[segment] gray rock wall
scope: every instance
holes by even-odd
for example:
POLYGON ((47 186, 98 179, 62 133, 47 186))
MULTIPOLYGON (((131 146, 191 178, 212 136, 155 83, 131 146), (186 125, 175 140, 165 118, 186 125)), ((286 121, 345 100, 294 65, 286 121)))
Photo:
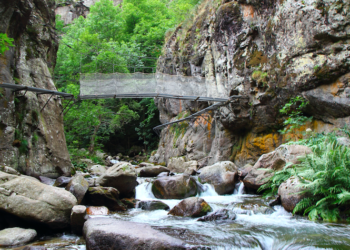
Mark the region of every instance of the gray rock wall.
MULTIPOLYGON (((201 160, 208 164, 223 160, 231 160, 241 167, 246 163, 254 163, 260 155, 270 152, 286 140, 288 136, 301 136, 301 132, 309 127, 316 131, 328 131, 335 127, 341 127, 349 122, 350 58, 350 1, 338 0, 309 0, 301 1, 287 0, 275 1, 271 0, 257 1, 253 0, 221 1, 206 0, 198 9, 196 16, 182 23, 167 39, 162 56, 158 62, 158 71, 173 74, 175 68, 176 74, 203 76, 217 88, 224 89, 227 96, 242 95, 248 98, 235 101, 218 111, 196 121, 193 128, 184 126, 178 128, 174 126, 162 131, 159 148, 153 159, 159 162, 166 162, 173 156, 184 156, 189 160, 201 160), (302 95, 310 102, 308 114, 315 117, 315 121, 302 128, 295 134, 284 136, 277 133, 285 119, 279 114, 279 110, 290 98, 297 95, 302 95)), ((198 111, 197 103, 169 100, 157 100, 161 122, 176 120, 181 113, 198 111)))
MULTIPOLYGON (((0 164, 8 165, 27 175, 54 177, 70 174, 71 164, 66 144, 64 132, 61 100, 55 96, 51 98, 44 110, 40 110, 51 95, 37 95, 28 91, 24 97, 19 93, 15 95, 8 89, 0 88, 0 164)), ((12 1, 0 1, 0 32, 7 33, 9 37, 14 38, 15 47, 13 47, 3 55, 0 56, 0 83, 13 83, 52 90, 57 90, 50 75, 55 65, 58 46, 57 36, 53 28, 55 24, 54 8, 56 3, 52 0, 14 0, 12 1)))

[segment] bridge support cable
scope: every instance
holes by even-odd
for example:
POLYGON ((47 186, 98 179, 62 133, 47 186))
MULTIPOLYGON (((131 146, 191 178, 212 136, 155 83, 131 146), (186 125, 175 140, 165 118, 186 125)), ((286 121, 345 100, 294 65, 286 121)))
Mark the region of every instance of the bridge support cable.
POLYGON ((190 126, 193 128, 192 124, 191 124, 193 120, 195 120, 200 116, 201 116, 205 119, 202 115, 208 112, 209 111, 215 110, 223 106, 230 104, 233 99, 241 99, 250 98, 247 96, 233 95, 235 96, 230 96, 227 101, 223 102, 219 102, 212 105, 193 114, 185 118, 184 118, 174 121, 162 124, 153 128, 153 130, 159 137, 160 135, 160 133, 163 128, 168 126, 174 124, 186 121, 189 121, 190 126))

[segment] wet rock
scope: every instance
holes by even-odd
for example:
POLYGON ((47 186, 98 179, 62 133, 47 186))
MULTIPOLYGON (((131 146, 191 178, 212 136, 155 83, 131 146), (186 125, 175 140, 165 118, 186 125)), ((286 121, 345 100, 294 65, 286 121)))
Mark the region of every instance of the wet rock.
POLYGON ((200 218, 196 221, 214 221, 227 220, 231 220, 231 221, 236 219, 236 215, 233 211, 226 209, 220 209, 218 210, 200 218))
POLYGON ((137 168, 151 167, 154 167, 155 165, 151 163, 143 162, 139 164, 138 163, 137 168))
POLYGON ((81 234, 84 224, 87 219, 86 207, 81 205, 77 205, 72 208, 70 219, 71 219, 71 228, 73 233, 77 234, 81 234))
POLYGON ((0 171, 10 174, 17 175, 21 175, 18 171, 10 167, 6 166, 0 166, 0 171))
POLYGON ((238 175, 240 179, 244 179, 244 177, 248 175, 248 174, 251 170, 253 167, 252 165, 248 164, 246 164, 243 168, 238 170, 238 175))
POLYGON ((298 157, 308 154, 312 153, 312 150, 306 146, 300 145, 282 145, 274 151, 267 154, 262 155, 250 171, 243 180, 245 187, 250 188, 257 190, 261 185, 265 184, 268 180, 273 174, 273 172, 264 170, 264 169, 277 171, 283 169, 287 162, 290 162, 294 164, 298 163, 298 157))
POLYGON ((164 177, 169 176, 170 173, 168 172, 163 172, 157 175, 158 179, 160 177, 164 177))
POLYGON ((197 185, 195 180, 191 177, 183 175, 174 175, 176 176, 162 177, 157 179, 153 182, 152 187, 152 192, 156 198, 165 199, 181 199, 197 195, 197 185))
POLYGON ((79 205, 82 201, 89 187, 89 185, 82 175, 75 175, 70 181, 66 187, 65 189, 70 192, 77 198, 78 203, 79 205))
POLYGON ((275 211, 272 208, 264 204, 251 202, 247 202, 243 203, 239 203, 235 204, 233 208, 233 212, 237 214, 259 214, 271 214, 275 211))
POLYGON ((36 231, 32 229, 25 229, 16 227, 14 228, 8 228, 1 231, 0 232, 0 247, 5 247, 19 245, 23 245, 27 243, 32 241, 37 235, 36 231))
POLYGON ((190 167, 188 168, 184 171, 184 175, 196 175, 197 172, 195 171, 197 170, 196 167, 190 167))
POLYGON ((274 206, 282 204, 281 203, 280 196, 277 196, 276 198, 269 202, 269 206, 273 207, 274 206))
POLYGON ((93 187, 98 186, 96 182, 96 178, 89 178, 87 179, 89 186, 89 187, 93 187))
POLYGON ((207 203, 204 199, 196 197, 192 197, 183 200, 178 204, 171 209, 168 214, 177 216, 194 217, 200 217, 206 215, 207 213, 212 211, 212 209, 207 203))
POLYGON ((237 168, 235 164, 229 161, 222 161, 224 162, 219 162, 213 165, 202 168, 199 177, 200 183, 208 183, 213 185, 216 191, 219 195, 226 194, 230 194, 234 192, 235 185, 237 178, 237 168))
POLYGON ((97 179, 96 182, 98 185, 106 187, 113 187, 117 189, 120 193, 120 197, 132 197, 134 193, 134 190, 137 184, 137 177, 136 172, 134 168, 130 163, 125 162, 121 162, 116 164, 108 169, 105 174, 104 174, 97 179))
POLYGON ((285 209, 286 211, 291 212, 293 211, 298 202, 299 202, 307 196, 306 194, 299 194, 304 190, 303 188, 299 186, 300 182, 298 178, 293 176, 286 181, 281 184, 278 190, 278 195, 280 196, 280 200, 282 205, 285 209))
POLYGON ((88 172, 93 175, 97 175, 99 176, 105 173, 107 169, 105 166, 99 165, 94 165, 90 167, 88 167, 88 172))
POLYGON ((21 176, 13 175, 0 172, 0 209, 23 219, 27 221, 32 221, 44 224, 52 228, 66 228, 70 223, 70 213, 73 206, 77 204, 77 199, 71 193, 59 188, 54 187, 35 181, 30 178, 26 178, 21 176))
POLYGON ((59 177, 58 177, 53 185, 53 186, 58 187, 66 187, 72 178, 73 177, 69 177, 61 176, 59 177))
POLYGON ((86 210, 87 215, 108 215, 109 213, 109 209, 107 207, 103 206, 89 206, 86 210))
POLYGON ((152 167, 144 167, 140 170, 139 175, 141 177, 155 177, 159 175, 160 173, 165 172, 169 173, 171 171, 167 168, 162 166, 154 166, 152 167))
POLYGON ((113 211, 125 211, 127 207, 119 200, 119 192, 117 189, 110 187, 91 187, 88 189, 88 193, 87 200, 88 198, 88 203, 94 206, 105 206, 109 209, 113 211))
POLYGON ((141 201, 137 203, 137 208, 141 208, 143 210, 168 210, 169 208, 170 207, 166 204, 160 201, 154 200, 150 201, 141 201))
POLYGON ((43 246, 27 246, 21 249, 22 250, 47 250, 47 248, 43 246))
POLYGON ((138 201, 139 201, 138 199, 130 198, 124 198, 120 201, 128 208, 135 208, 138 201))
POLYGON ((156 250, 167 249, 171 250, 186 249, 185 243, 177 239, 167 235, 166 234, 152 228, 150 225, 126 221, 122 221, 112 218, 91 218, 84 225, 84 235, 86 242, 87 249, 97 250, 110 249, 149 249, 156 250))
POLYGON ((39 179, 41 183, 52 186, 55 182, 57 180, 49 178, 48 177, 40 176, 39 176, 39 179))
POLYGON ((196 161, 190 161, 186 162, 185 159, 185 157, 172 157, 174 158, 170 158, 168 163, 167 168, 171 171, 177 173, 184 173, 186 169, 191 167, 197 169, 198 165, 198 162, 196 161))

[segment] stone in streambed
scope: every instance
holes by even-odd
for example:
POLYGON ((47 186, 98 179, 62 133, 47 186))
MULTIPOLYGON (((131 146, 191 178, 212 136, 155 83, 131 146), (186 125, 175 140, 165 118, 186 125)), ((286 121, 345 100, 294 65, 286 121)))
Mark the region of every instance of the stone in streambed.
POLYGON ((31 241, 37 236, 37 232, 35 230, 31 229, 25 229, 16 227, 14 228, 8 228, 1 231, 0 232, 0 247, 6 247, 18 245, 23 245, 31 241))
POLYGON ((236 215, 233 211, 226 209, 220 209, 216 211, 200 218, 196 221, 219 221, 224 220, 231 221, 236 219, 236 215))
POLYGON ((181 199, 197 195, 197 185, 195 180, 191 177, 187 175, 174 175, 176 176, 162 177, 157 179, 153 182, 152 187, 152 192, 156 198, 165 199, 181 199))
POLYGON ((58 177, 53 185, 53 186, 58 187, 66 187, 72 178, 73 177, 69 177, 61 176, 59 177, 58 177))
POLYGON ((154 200, 150 201, 142 201, 138 202, 137 207, 142 209, 143 210, 169 210, 169 206, 166 204, 160 201, 154 200))
POLYGON ((193 168, 197 169, 198 165, 198 162, 196 161, 190 161, 186 162, 185 159, 185 157, 173 157, 169 159, 168 168, 171 171, 177 173, 183 173, 189 168, 193 168))
POLYGON ((86 213, 89 215, 108 215, 109 213, 109 211, 107 207, 103 206, 91 206, 87 208, 86 213))
POLYGON ((105 166, 99 165, 94 165, 89 167, 88 168, 88 172, 93 175, 97 175, 99 176, 103 174, 107 171, 107 168, 105 166))
POLYGON ((41 183, 52 186, 55 182, 57 180, 49 178, 48 177, 40 176, 39 176, 39 179, 41 183))
POLYGON ((72 208, 71 215, 70 220, 71 218, 71 228, 73 233, 80 234, 82 233, 82 229, 84 224, 87 219, 86 207, 81 205, 77 205, 72 208))
POLYGON ((145 249, 160 250, 166 249, 171 250, 186 249, 186 246, 184 242, 159 231, 146 224, 118 220, 113 218, 90 218, 84 225, 84 237, 86 240, 86 245, 87 249, 92 250, 119 249, 145 249))
POLYGON ((135 208, 138 201, 139 203, 139 200, 138 199, 130 198, 124 198, 120 201, 128 208, 135 208))
POLYGON ((171 171, 165 167, 161 166, 153 166, 151 167, 142 167, 144 168, 140 169, 139 174, 140 177, 155 177, 159 175, 159 174, 164 172, 168 173, 171 171))
POLYGON ((219 162, 213 165, 202 168, 199 177, 200 183, 208 183, 213 185, 216 191, 219 195, 228 194, 232 194, 234 190, 236 181, 238 178, 237 172, 238 168, 235 164, 229 161, 222 161, 224 162, 219 162))
POLYGON ((71 193, 59 188, 49 186, 31 178, 21 177, 23 176, 12 175, 0 172, 0 210, 2 210, 30 222, 32 221, 44 224, 52 228, 64 228, 70 225, 70 213, 73 206, 77 204, 77 199, 71 193))
POLYGON ((66 187, 65 189, 70 192, 71 192, 77 199, 79 205, 82 201, 89 187, 89 185, 88 183, 82 175, 75 175, 70 181, 66 187))
POLYGON ((204 199, 197 197, 193 197, 182 200, 179 204, 178 204, 170 210, 168 214, 177 216, 192 217, 200 217, 206 215, 207 213, 212 211, 212 209, 207 203, 204 199))
POLYGON ((132 197, 134 193, 134 190, 137 185, 137 180, 136 182, 137 177, 135 169, 130 163, 126 162, 120 162, 111 167, 102 175, 96 180, 96 184, 105 187, 113 187, 117 189, 122 197, 132 197))
POLYGON ((307 194, 303 193, 299 193, 305 190, 299 185, 301 184, 298 178, 294 176, 293 176, 291 177, 281 184, 278 190, 278 194, 280 198, 281 203, 285 210, 289 212, 292 212, 297 204, 303 199, 307 197, 307 194))
POLYGON ((105 206, 111 210, 114 211, 125 211, 127 207, 119 200, 119 192, 117 189, 110 187, 90 187, 88 190, 87 201, 88 199, 88 204, 95 206, 105 206))

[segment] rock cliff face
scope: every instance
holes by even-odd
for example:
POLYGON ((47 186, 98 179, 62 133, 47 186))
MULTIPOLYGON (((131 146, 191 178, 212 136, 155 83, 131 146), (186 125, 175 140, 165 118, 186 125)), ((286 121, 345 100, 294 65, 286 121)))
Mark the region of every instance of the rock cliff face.
MULTIPOLYGON (((56 7, 55 12, 56 15, 60 15, 65 25, 70 24, 74 19, 79 17, 80 16, 86 17, 87 16, 89 12, 89 8, 97 2, 100 0, 79 0, 81 1, 73 0, 66 0, 68 1, 63 1, 56 7)), ((120 4, 123 0, 113 0, 114 5, 120 4)))
MULTIPOLYGON (((180 25, 168 39, 164 48, 164 52, 158 63, 158 71, 170 74, 199 75, 215 83, 217 87, 225 90, 226 96, 241 95, 247 98, 235 101, 217 111, 195 121, 193 129, 184 124, 163 129, 158 150, 153 159, 159 162, 167 162, 171 157, 184 155, 189 160, 198 160, 204 164, 209 164, 223 160, 232 160, 240 167, 247 163, 254 163, 260 155, 271 151, 284 142, 286 138, 277 133, 285 118, 279 114, 279 110, 292 96, 303 95, 310 103, 307 113, 317 119, 300 130, 310 127, 315 131, 323 131, 349 124, 350 108, 350 43, 350 2, 343 0, 307 0, 303 1, 287 0, 266 0, 260 1, 252 0, 224 1, 206 0, 198 9, 196 16, 180 25)), ((187 101, 159 100, 157 104, 161 112, 161 122, 175 120, 186 112, 192 113, 199 108, 197 103, 187 101)))
MULTIPOLYGON (((56 177, 70 174, 71 165, 64 134, 61 100, 55 96, 51 98, 45 108, 41 110, 51 95, 37 95, 29 91, 23 96, 24 92, 13 94, 11 90, 0 88, 0 163, 13 167, 22 173, 35 176, 42 175, 49 177, 56 177)), ((55 4, 54 0, 14 0, 12 1, 0 1, 0 32, 7 33, 9 37, 14 38, 14 46, 0 57, 0 83, 13 83, 52 90, 57 90, 50 75, 55 65, 58 42, 56 34, 53 28, 55 24, 54 8, 55 4)))

